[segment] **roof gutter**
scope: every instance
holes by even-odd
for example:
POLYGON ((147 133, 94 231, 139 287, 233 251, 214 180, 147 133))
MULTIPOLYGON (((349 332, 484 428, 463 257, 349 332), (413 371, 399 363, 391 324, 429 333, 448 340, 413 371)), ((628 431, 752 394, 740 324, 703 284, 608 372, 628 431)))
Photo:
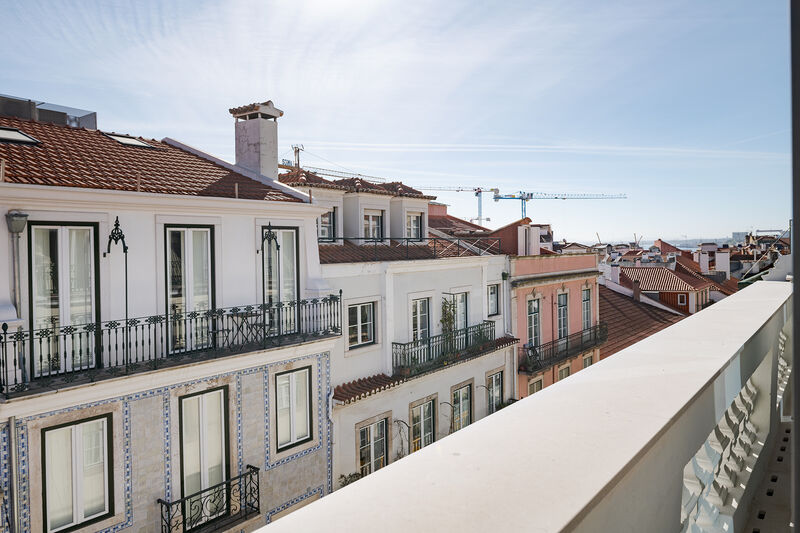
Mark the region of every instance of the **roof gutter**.
POLYGON ((161 140, 169 145, 197 156, 229 170, 274 188, 289 195, 302 200, 307 203, 311 203, 310 195, 304 193, 279 181, 228 162, 213 156, 196 148, 190 146, 168 137, 161 140))

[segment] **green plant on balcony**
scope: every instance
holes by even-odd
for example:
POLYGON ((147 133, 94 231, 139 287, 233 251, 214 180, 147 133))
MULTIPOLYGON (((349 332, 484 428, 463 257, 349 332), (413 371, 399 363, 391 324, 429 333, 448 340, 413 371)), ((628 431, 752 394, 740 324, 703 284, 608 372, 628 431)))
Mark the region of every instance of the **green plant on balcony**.
POLYGON ((339 476, 339 482, 340 488, 344 487, 349 484, 354 482, 361 478, 362 476, 360 472, 354 472, 347 475, 343 474, 339 476))

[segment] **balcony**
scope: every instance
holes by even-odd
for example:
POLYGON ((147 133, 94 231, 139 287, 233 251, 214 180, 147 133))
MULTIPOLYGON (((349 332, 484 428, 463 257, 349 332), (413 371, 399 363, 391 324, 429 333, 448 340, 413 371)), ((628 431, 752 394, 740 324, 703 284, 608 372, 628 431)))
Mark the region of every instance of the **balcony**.
POLYGON ((569 358, 599 346, 607 340, 608 334, 606 323, 599 324, 554 341, 537 346, 524 345, 519 348, 520 356, 519 371, 527 374, 531 374, 557 364, 569 358))
POLYGON ((447 365, 489 353, 508 345, 513 344, 516 340, 509 337, 495 339, 495 323, 491 321, 483 321, 482 323, 434 336, 405 343, 392 343, 392 350, 393 372, 395 376, 410 377, 441 368, 447 365))
POLYGON ((204 533, 214 531, 223 531, 260 514, 259 468, 248 464, 245 472, 230 479, 188 496, 172 502, 161 499, 156 500, 161 507, 161 533, 172 533, 183 532, 204 533))
POLYGON ((770 459, 781 447, 792 446, 779 420, 793 414, 782 398, 792 381, 793 326, 791 283, 761 281, 583 370, 501 410, 265 527, 264 533, 325 530, 342 523, 350 533, 366 533, 379 524, 383 533, 419 531, 664 532, 713 532, 789 531, 787 511, 777 527, 766 526, 772 515, 762 518, 757 498, 780 500, 788 512, 788 489, 766 496, 772 477, 787 478, 788 451, 783 451, 782 472, 772 473, 770 459))
POLYGON ((184 313, 175 311, 170 314, 78 325, 59 326, 56 322, 51 327, 29 331, 13 331, 5 323, 0 326, 0 393, 6 397, 106 379, 118 376, 305 342, 341 334, 341 295, 330 295, 323 298, 222 308, 184 313))

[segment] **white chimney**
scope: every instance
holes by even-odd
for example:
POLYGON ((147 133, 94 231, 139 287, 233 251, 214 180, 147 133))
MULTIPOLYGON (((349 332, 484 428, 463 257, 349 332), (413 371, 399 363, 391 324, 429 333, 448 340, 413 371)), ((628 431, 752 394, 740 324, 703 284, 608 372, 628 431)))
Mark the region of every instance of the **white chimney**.
POLYGON ((709 254, 706 252, 701 252, 699 255, 699 263, 702 274, 709 274, 709 254))
POLYGON ((277 118, 283 116, 283 112, 275 107, 271 100, 230 109, 229 112, 235 117, 235 147, 236 165, 260 174, 273 180, 277 180, 278 174, 278 153, 277 118))

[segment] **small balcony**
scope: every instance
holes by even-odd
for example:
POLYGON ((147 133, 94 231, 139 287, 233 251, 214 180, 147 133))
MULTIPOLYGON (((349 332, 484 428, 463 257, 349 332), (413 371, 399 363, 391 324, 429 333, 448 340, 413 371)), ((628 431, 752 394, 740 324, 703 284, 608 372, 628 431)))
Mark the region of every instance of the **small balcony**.
POLYGON ((526 345, 519 347, 520 355, 519 372, 531 374, 559 363, 569 358, 599 346, 605 342, 608 336, 607 325, 602 322, 596 325, 554 341, 537 346, 526 345))
POLYGON ((495 339, 495 323, 491 321, 484 321, 480 324, 405 343, 392 343, 393 374, 398 376, 409 377, 425 373, 461 361, 489 353, 508 345, 515 343, 516 339, 506 337, 495 339))
POLYGON ((0 393, 6 397, 106 379, 118 376, 316 340, 341 334, 341 295, 330 295, 322 298, 267 304, 260 304, 187 312, 174 311, 168 314, 77 325, 61 326, 54 321, 51 327, 33 330, 13 330, 5 323, 0 326, 0 393))
POLYGON ((160 499, 156 500, 161 508, 161 533, 189 532, 198 533, 227 530, 260 514, 259 468, 248 464, 243 473, 232 478, 180 499, 170 502, 160 499))

